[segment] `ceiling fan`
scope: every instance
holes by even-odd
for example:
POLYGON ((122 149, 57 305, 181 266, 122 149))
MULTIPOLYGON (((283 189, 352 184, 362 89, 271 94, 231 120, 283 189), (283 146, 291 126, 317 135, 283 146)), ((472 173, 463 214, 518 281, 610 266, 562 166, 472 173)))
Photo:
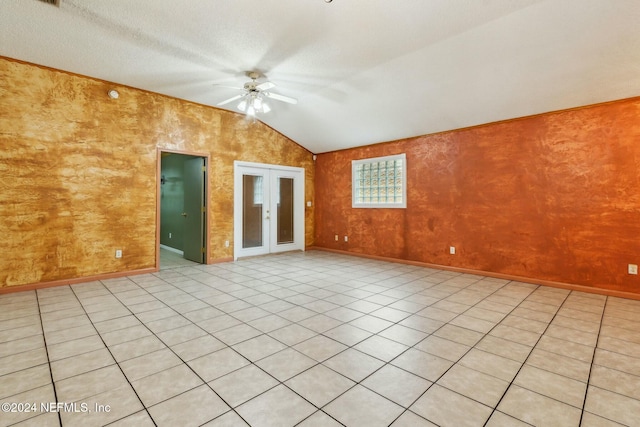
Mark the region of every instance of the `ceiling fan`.
POLYGON ((272 110, 265 99, 271 99, 284 102, 291 104, 297 104, 297 99, 274 93, 268 91, 276 86, 274 83, 267 81, 260 83, 256 80, 261 77, 261 74, 255 71, 245 73, 252 80, 245 83, 243 88, 238 88, 245 92, 239 95, 234 96, 217 104, 219 107, 235 101, 240 100, 237 108, 248 115, 253 116, 257 113, 267 113, 272 110))

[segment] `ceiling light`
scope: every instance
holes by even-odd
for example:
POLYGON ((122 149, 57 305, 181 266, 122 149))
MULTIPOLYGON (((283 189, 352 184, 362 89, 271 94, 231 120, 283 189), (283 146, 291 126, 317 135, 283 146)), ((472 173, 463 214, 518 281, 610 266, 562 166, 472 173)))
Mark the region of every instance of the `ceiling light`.
POLYGON ((112 89, 108 91, 108 96, 112 99, 118 99, 119 97, 119 92, 117 90, 113 89, 112 89))
POLYGON ((263 114, 271 111, 270 106, 262 99, 262 94, 258 93, 249 93, 241 100, 237 107, 240 111, 244 112, 248 115, 254 116, 259 113, 263 114))

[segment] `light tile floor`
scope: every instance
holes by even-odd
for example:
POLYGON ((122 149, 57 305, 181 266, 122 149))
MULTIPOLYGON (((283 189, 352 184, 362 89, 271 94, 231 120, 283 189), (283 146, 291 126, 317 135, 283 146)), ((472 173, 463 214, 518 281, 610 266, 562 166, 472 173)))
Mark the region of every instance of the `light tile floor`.
POLYGON ((341 426, 595 426, 640 425, 640 301, 636 301, 315 251, 252 258, 233 263, 179 267, 149 274, 0 296, 0 401, 8 404, 0 415, 0 425, 129 426, 341 426))
POLYGON ((185 259, 182 254, 177 253, 160 247, 160 269, 163 270, 168 269, 172 269, 177 267, 198 266, 198 263, 185 259))

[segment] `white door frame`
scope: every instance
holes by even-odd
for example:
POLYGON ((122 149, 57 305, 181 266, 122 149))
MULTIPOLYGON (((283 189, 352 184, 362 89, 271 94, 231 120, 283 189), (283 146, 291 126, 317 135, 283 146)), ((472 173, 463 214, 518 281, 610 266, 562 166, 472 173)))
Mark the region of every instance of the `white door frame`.
MULTIPOLYGON (((305 168, 239 161, 234 161, 234 261, 240 257, 287 251, 300 250, 304 251, 305 247, 305 168), (274 170, 276 175, 282 174, 282 176, 294 178, 294 243, 277 244, 277 230, 276 210, 269 207, 270 215, 275 220, 269 220, 267 235, 269 236, 262 247, 245 249, 242 248, 243 192, 243 172, 251 172, 251 169, 259 170, 269 176, 274 170)), ((270 188, 275 188, 275 184, 271 184, 270 188)))

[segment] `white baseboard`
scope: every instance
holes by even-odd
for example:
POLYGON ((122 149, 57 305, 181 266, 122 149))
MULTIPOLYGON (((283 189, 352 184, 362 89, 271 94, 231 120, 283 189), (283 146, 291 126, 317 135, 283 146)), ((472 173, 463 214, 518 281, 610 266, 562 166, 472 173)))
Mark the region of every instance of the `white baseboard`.
POLYGON ((161 244, 160 245, 161 248, 178 254, 183 255, 184 255, 184 252, 178 249, 174 248, 161 244))

